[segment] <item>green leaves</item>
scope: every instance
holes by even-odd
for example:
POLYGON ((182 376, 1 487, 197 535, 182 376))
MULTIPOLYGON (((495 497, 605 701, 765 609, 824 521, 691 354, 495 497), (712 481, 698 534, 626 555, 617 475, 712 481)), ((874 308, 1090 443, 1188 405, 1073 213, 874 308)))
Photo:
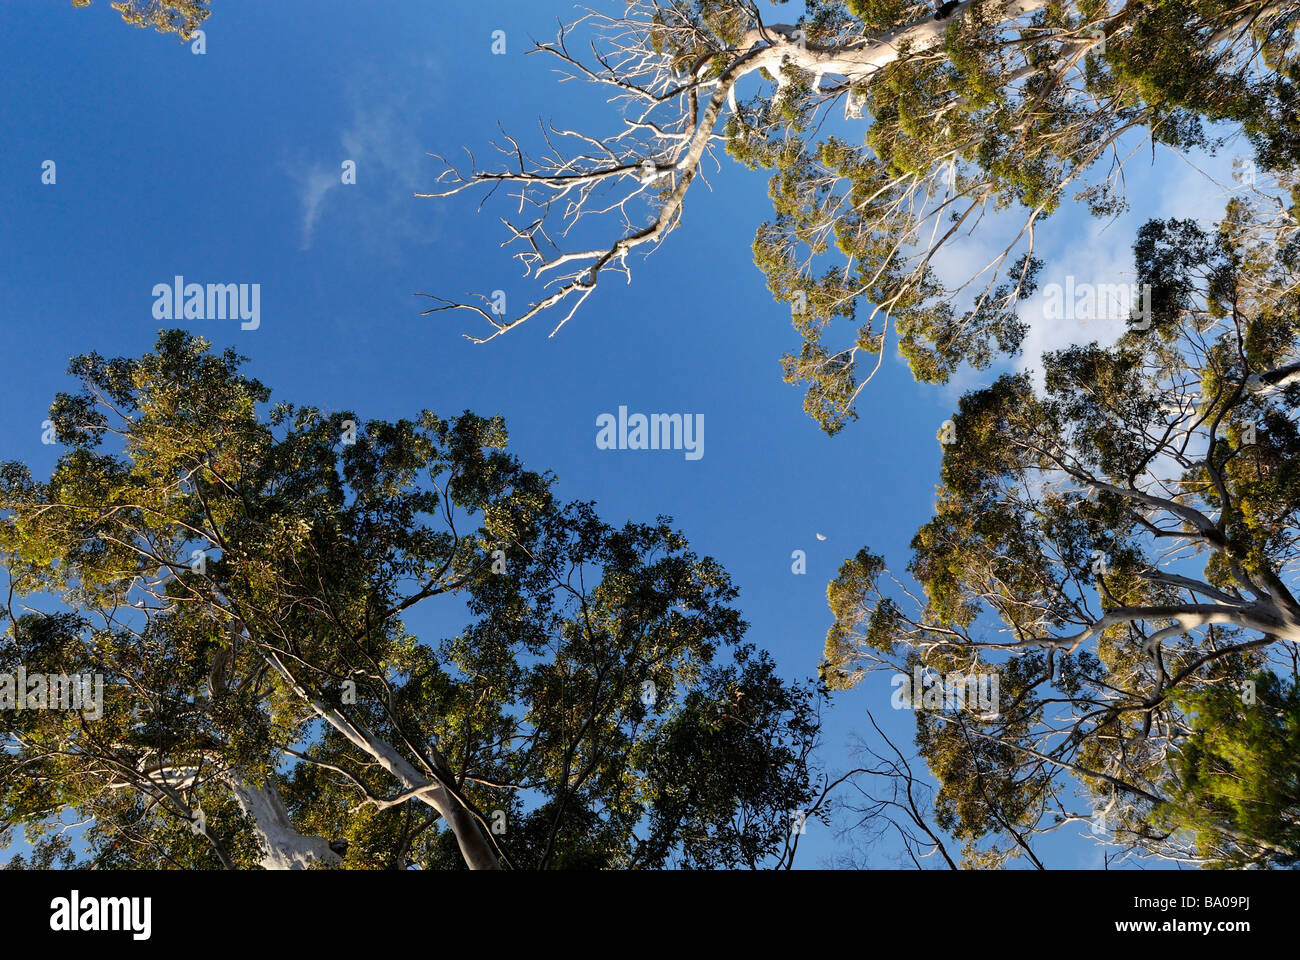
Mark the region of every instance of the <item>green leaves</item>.
POLYGON ((1187 693, 1180 698, 1180 705, 1192 719, 1191 734, 1177 756, 1179 775, 1170 803, 1160 811, 1158 819, 1163 828, 1194 832, 1200 853, 1219 867, 1236 869, 1256 865, 1291 865, 1300 859, 1300 831, 1293 814, 1300 802, 1300 687, 1265 671, 1251 678, 1253 697, 1248 705, 1232 686, 1222 684, 1187 693), (1223 824, 1269 851, 1223 843, 1223 824))
MULTIPOLYGON (((83 389, 56 399, 55 412, 68 447, 47 482, 36 482, 21 463, 0 466, 0 547, 18 594, 52 593, 70 612, 31 615, 10 626, 9 656, 31 669, 92 671, 105 677, 104 715, 93 723, 66 712, 3 714, 14 777, 4 797, 4 818, 39 831, 68 806, 92 822, 86 840, 100 865, 253 866, 270 861, 268 844, 301 844, 299 859, 321 865, 322 839, 347 842, 349 867, 457 866, 467 845, 508 866, 758 865, 788 857, 789 811, 808 800, 817 723, 811 692, 777 679, 769 662, 744 644, 735 588, 716 561, 696 555, 666 516, 650 524, 609 525, 586 503, 560 504, 551 493, 554 477, 528 471, 508 453, 503 422, 471 415, 376 421, 279 402, 242 371, 242 359, 179 331, 163 331, 153 352, 139 358, 76 357, 70 367, 83 389), (240 811, 251 786, 285 802, 294 824, 264 823, 240 811), (439 596, 458 600, 425 636, 408 630, 404 617, 439 596), (454 824, 420 804, 438 787, 470 815, 454 824), (200 809, 210 829, 190 829, 200 809)), ((58 844, 44 845, 41 858, 65 856, 58 844)))
MULTIPOLYGON (((988 208, 1022 210, 1027 232, 1067 201, 1066 186, 1079 183, 1078 196, 1097 215, 1114 215, 1126 206, 1113 175, 1089 180, 1094 165, 1129 129, 1144 128, 1153 139, 1181 149, 1215 146, 1202 122, 1233 122, 1251 138, 1260 170, 1289 170, 1297 155, 1294 12, 1247 10, 1225 2, 1187 2, 1129 5, 1113 13, 1107 3, 1088 1, 1049 5, 1037 17, 1001 22, 995 5, 974 5, 947 25, 940 46, 912 49, 903 41, 899 57, 858 77, 848 70, 837 88, 825 81, 820 92, 788 82, 767 102, 759 99, 752 123, 729 129, 729 149, 746 164, 770 168, 774 219, 758 228, 753 256, 779 302, 800 291, 807 298, 792 318, 802 346, 783 358, 784 379, 806 387, 805 411, 832 435, 851 419, 862 387, 859 366, 864 358, 873 368, 891 330, 916 379, 942 384, 963 364, 978 370, 1018 350, 1025 330, 1016 317, 1016 304, 1034 290, 1019 263, 1003 288, 975 277, 940 284, 929 267, 937 249, 988 208), (867 125, 860 145, 835 133, 819 136, 829 91, 856 104, 867 125), (1256 44, 1265 57, 1267 70, 1250 67, 1256 44), (831 239, 843 262, 827 263, 831 239)), ((834 35, 845 50, 855 42, 867 50, 883 36, 927 20, 930 10, 920 4, 847 2, 814 5, 803 24, 834 35)), ((1178 291, 1154 287, 1157 316, 1178 291)), ((1195 238, 1187 237, 1176 255, 1196 256, 1195 238)), ((1016 259, 1009 247, 991 266, 1016 259)))
POLYGON ((941 786, 935 805, 939 824, 963 841, 968 865, 995 865, 1012 855, 1034 856, 1028 839, 1076 820, 1092 820, 1095 834, 1132 852, 1213 866, 1288 865, 1296 858, 1294 777, 1280 757, 1294 745, 1295 643, 1300 637, 1300 609, 1293 592, 1300 490, 1292 464, 1300 457, 1296 390, 1284 386, 1296 357, 1294 220, 1236 203, 1215 232, 1186 221, 1152 221, 1139 232, 1135 249, 1140 281, 1152 289, 1150 324, 1135 324, 1113 347, 1075 346, 1044 356, 1041 390, 1028 374, 1003 377, 962 397, 946 442, 934 517, 915 534, 908 569, 925 595, 918 598, 903 581, 881 590, 885 561, 862 550, 827 590, 835 622, 827 638, 827 673, 839 687, 862 683, 871 669, 998 670, 1003 704, 999 717, 948 712, 918 713, 917 744, 941 786), (1077 789, 1094 803, 1093 814, 1069 813, 1077 789))

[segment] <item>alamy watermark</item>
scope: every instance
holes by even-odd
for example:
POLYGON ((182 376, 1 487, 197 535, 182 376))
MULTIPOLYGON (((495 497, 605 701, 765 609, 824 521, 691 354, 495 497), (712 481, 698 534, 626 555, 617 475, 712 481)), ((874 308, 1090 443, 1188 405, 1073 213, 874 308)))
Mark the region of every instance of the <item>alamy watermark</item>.
POLYGON ((617 417, 610 413, 602 413, 596 419, 597 430, 596 447, 602 450, 683 450, 687 460, 700 460, 704 454, 704 414, 675 414, 659 413, 647 415, 639 413, 627 414, 627 406, 619 406, 617 417))
POLYGON ((53 932, 108 932, 119 931, 130 932, 135 941, 150 940, 152 901, 150 897, 127 897, 83 896, 74 888, 68 897, 57 897, 50 901, 51 915, 49 925, 53 932))
POLYGON ((1073 275, 1065 277, 1065 284, 1051 283, 1044 286, 1044 315, 1046 319, 1078 321, 1085 324, 1094 320, 1133 320, 1132 327, 1137 330, 1148 330, 1151 323, 1151 289, 1149 284, 1107 284, 1077 283, 1073 275))
POLYGON ((1246 187, 1255 187, 1258 177, 1258 169, 1254 160, 1248 156, 1238 155, 1233 157, 1232 168, 1232 178, 1234 182, 1246 187))
POLYGON ((891 686, 896 688, 890 701, 894 709, 923 709, 929 711, 955 711, 970 709, 992 717, 999 715, 999 676, 995 673, 974 673, 952 672, 945 676, 925 671, 918 665, 911 674, 897 673, 891 679, 891 686))
POLYGON ((14 674, 0 673, 0 711, 40 710, 82 711, 88 720, 99 720, 103 713, 103 690, 104 682, 102 674, 89 674, 79 675, 28 673, 21 665, 14 674))
POLYGON ((260 325, 260 283, 186 283, 183 276, 177 274, 171 284, 159 283, 152 288, 154 318, 160 320, 211 320, 240 319, 242 330, 257 330, 260 325))

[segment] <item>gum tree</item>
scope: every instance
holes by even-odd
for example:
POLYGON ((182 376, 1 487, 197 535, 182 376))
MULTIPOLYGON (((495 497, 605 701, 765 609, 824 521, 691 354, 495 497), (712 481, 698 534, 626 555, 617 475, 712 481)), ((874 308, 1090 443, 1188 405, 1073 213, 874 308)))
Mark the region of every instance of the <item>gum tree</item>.
POLYGON ((939 825, 960 838, 972 863, 999 863, 1014 853, 1033 858, 1032 837, 1072 822, 1084 822, 1121 851, 1207 865, 1291 864, 1300 856, 1300 718, 1297 681, 1300 461, 1299 236, 1295 210, 1234 202, 1216 232, 1179 220, 1148 222, 1135 246, 1138 276, 1151 289, 1151 310, 1112 347, 1076 346, 1047 356, 1041 390, 1028 375, 1006 376, 962 399, 944 455, 935 516, 915 535, 909 570, 924 595, 890 579, 883 559, 865 550, 846 562, 827 591, 836 622, 827 637, 824 671, 831 687, 852 687, 873 670, 1000 674, 998 710, 918 710, 917 745, 941 787, 935 804, 939 825))
POLYGON ((814 802, 809 760, 818 730, 816 690, 779 679, 768 656, 745 644, 734 588, 717 562, 696 555, 667 521, 612 527, 584 503, 561 503, 551 494, 552 477, 528 471, 506 452, 501 420, 472 416, 370 422, 269 401, 269 390, 241 372, 241 358, 180 331, 165 331, 153 352, 138 358, 76 357, 70 369, 82 388, 56 397, 50 416, 64 451, 45 482, 13 461, 0 468, 0 545, 10 582, 0 673, 103 676, 102 716, 64 710, 4 711, 0 827, 6 840, 23 824, 36 849, 32 862, 125 867, 572 867, 753 866, 788 864, 797 845, 790 819, 814 802))
POLYGON ((769 169, 772 215, 756 232, 753 255, 777 301, 789 303, 801 346, 783 358, 785 379, 806 387, 805 409, 830 434, 843 427, 890 341, 904 354, 918 380, 943 383, 961 362, 984 368, 999 353, 1016 350, 1024 333, 1014 307, 1033 287, 1035 230, 1063 203, 1077 200, 1101 216, 1124 208, 1122 165, 1147 140, 1179 150, 1216 146, 1206 121, 1223 121, 1250 137, 1260 170, 1291 170, 1298 160, 1295 31, 1300 3, 1263 0, 966 0, 937 7, 900 0, 807 0, 794 23, 768 23, 751 0, 632 0, 621 15, 590 12, 535 49, 559 61, 561 74, 607 91, 616 123, 544 124, 535 142, 510 134, 497 148, 505 159, 501 168, 446 166, 431 196, 444 197, 475 188, 509 195, 505 240, 537 286, 528 308, 508 314, 496 303, 436 298, 438 309, 474 310, 487 325, 477 342, 493 339, 545 312, 559 330, 610 274, 630 278, 631 260, 652 250, 684 221, 686 195, 720 149, 751 169, 769 169), (1016 211, 1021 226, 972 276, 944 282, 935 268, 938 253, 1000 210, 1016 211))

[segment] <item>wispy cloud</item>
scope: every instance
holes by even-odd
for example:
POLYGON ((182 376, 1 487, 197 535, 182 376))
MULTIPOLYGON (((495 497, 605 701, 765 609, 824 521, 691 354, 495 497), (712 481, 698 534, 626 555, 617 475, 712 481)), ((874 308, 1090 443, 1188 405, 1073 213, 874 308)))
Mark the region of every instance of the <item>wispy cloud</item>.
POLYGON ((329 191, 341 184, 341 176, 337 173, 318 165, 308 170, 302 177, 300 195, 302 210, 301 232, 302 236, 301 248, 305 250, 310 247, 315 227, 320 215, 321 209, 329 191))
POLYGON ((337 214, 349 218, 348 233, 374 245, 429 238, 427 226, 418 223, 413 196, 427 171, 422 129, 435 129, 436 89, 436 65, 432 60, 392 68, 381 75, 369 69, 354 76, 343 91, 341 115, 345 117, 337 136, 337 148, 329 158, 299 156, 285 165, 298 188, 301 248, 310 249, 324 223, 337 214), (347 160, 355 164, 355 186, 343 184, 343 165, 347 160), (356 190, 355 201, 347 193, 356 190))

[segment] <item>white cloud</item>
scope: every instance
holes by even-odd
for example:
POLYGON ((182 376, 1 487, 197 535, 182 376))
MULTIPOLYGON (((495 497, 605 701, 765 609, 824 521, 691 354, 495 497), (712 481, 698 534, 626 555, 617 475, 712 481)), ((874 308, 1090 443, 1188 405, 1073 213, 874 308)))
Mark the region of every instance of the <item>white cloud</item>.
POLYGON ((318 165, 310 168, 301 179, 300 188, 300 197, 302 209, 302 218, 301 227, 302 239, 301 248, 305 250, 310 247, 313 235, 325 198, 329 191, 341 183, 339 175, 318 165))
POLYGON ((1070 311, 1064 317, 1048 316, 1049 286, 1055 285, 1060 296, 1070 289, 1080 290, 1085 283, 1092 286, 1135 283, 1128 216, 1114 222, 1084 221, 1075 237, 1046 258, 1039 275, 1039 291, 1021 305, 1021 317, 1028 327, 1018 364, 1020 371, 1033 371, 1040 386, 1043 354, 1081 343, 1096 342, 1104 346, 1114 343, 1126 328, 1127 312, 1097 309, 1094 316, 1074 317, 1070 311))
MULTIPOLYGON (((1221 218, 1229 197, 1242 189, 1233 179, 1233 157, 1249 158, 1249 145, 1224 148, 1216 157, 1197 152, 1185 157, 1163 147, 1152 162, 1144 164, 1134 152, 1125 168, 1125 189, 1131 208, 1112 220, 1091 218, 1081 206, 1066 203, 1055 217, 1036 224, 1034 253, 1045 263, 1039 275, 1039 292, 1021 305, 1020 315, 1029 327, 1019 356, 1012 365, 1017 371, 1033 371, 1040 386, 1042 355, 1074 344, 1094 342, 1109 346, 1126 328, 1125 316, 1117 314, 1087 320, 1047 318, 1045 288, 1054 282, 1064 287, 1068 276, 1077 284, 1135 284, 1132 247, 1139 227, 1150 218, 1192 218, 1209 228, 1221 218)), ((1024 225, 1025 211, 1014 208, 984 215, 972 236, 960 235, 945 245, 931 262, 937 274, 950 287, 967 282, 1013 240, 1024 225)), ((954 398, 988 381, 990 372, 961 368, 947 386, 954 398)), ((992 275, 986 273, 967 287, 958 307, 969 307, 971 296, 981 291, 992 275)), ((1023 249, 1023 245, 998 268, 998 283, 1023 249)))
POLYGON ((348 231, 371 243, 404 242, 418 239, 429 240, 427 225, 417 223, 413 193, 432 175, 421 130, 437 127, 431 116, 437 102, 436 62, 427 59, 384 74, 364 73, 353 78, 343 94, 346 121, 338 133, 338 146, 330 158, 302 158, 286 164, 298 187, 302 249, 309 249, 326 214, 343 201, 342 162, 354 161, 356 182, 345 189, 359 191, 361 202, 349 206, 348 214, 357 221, 348 231))

